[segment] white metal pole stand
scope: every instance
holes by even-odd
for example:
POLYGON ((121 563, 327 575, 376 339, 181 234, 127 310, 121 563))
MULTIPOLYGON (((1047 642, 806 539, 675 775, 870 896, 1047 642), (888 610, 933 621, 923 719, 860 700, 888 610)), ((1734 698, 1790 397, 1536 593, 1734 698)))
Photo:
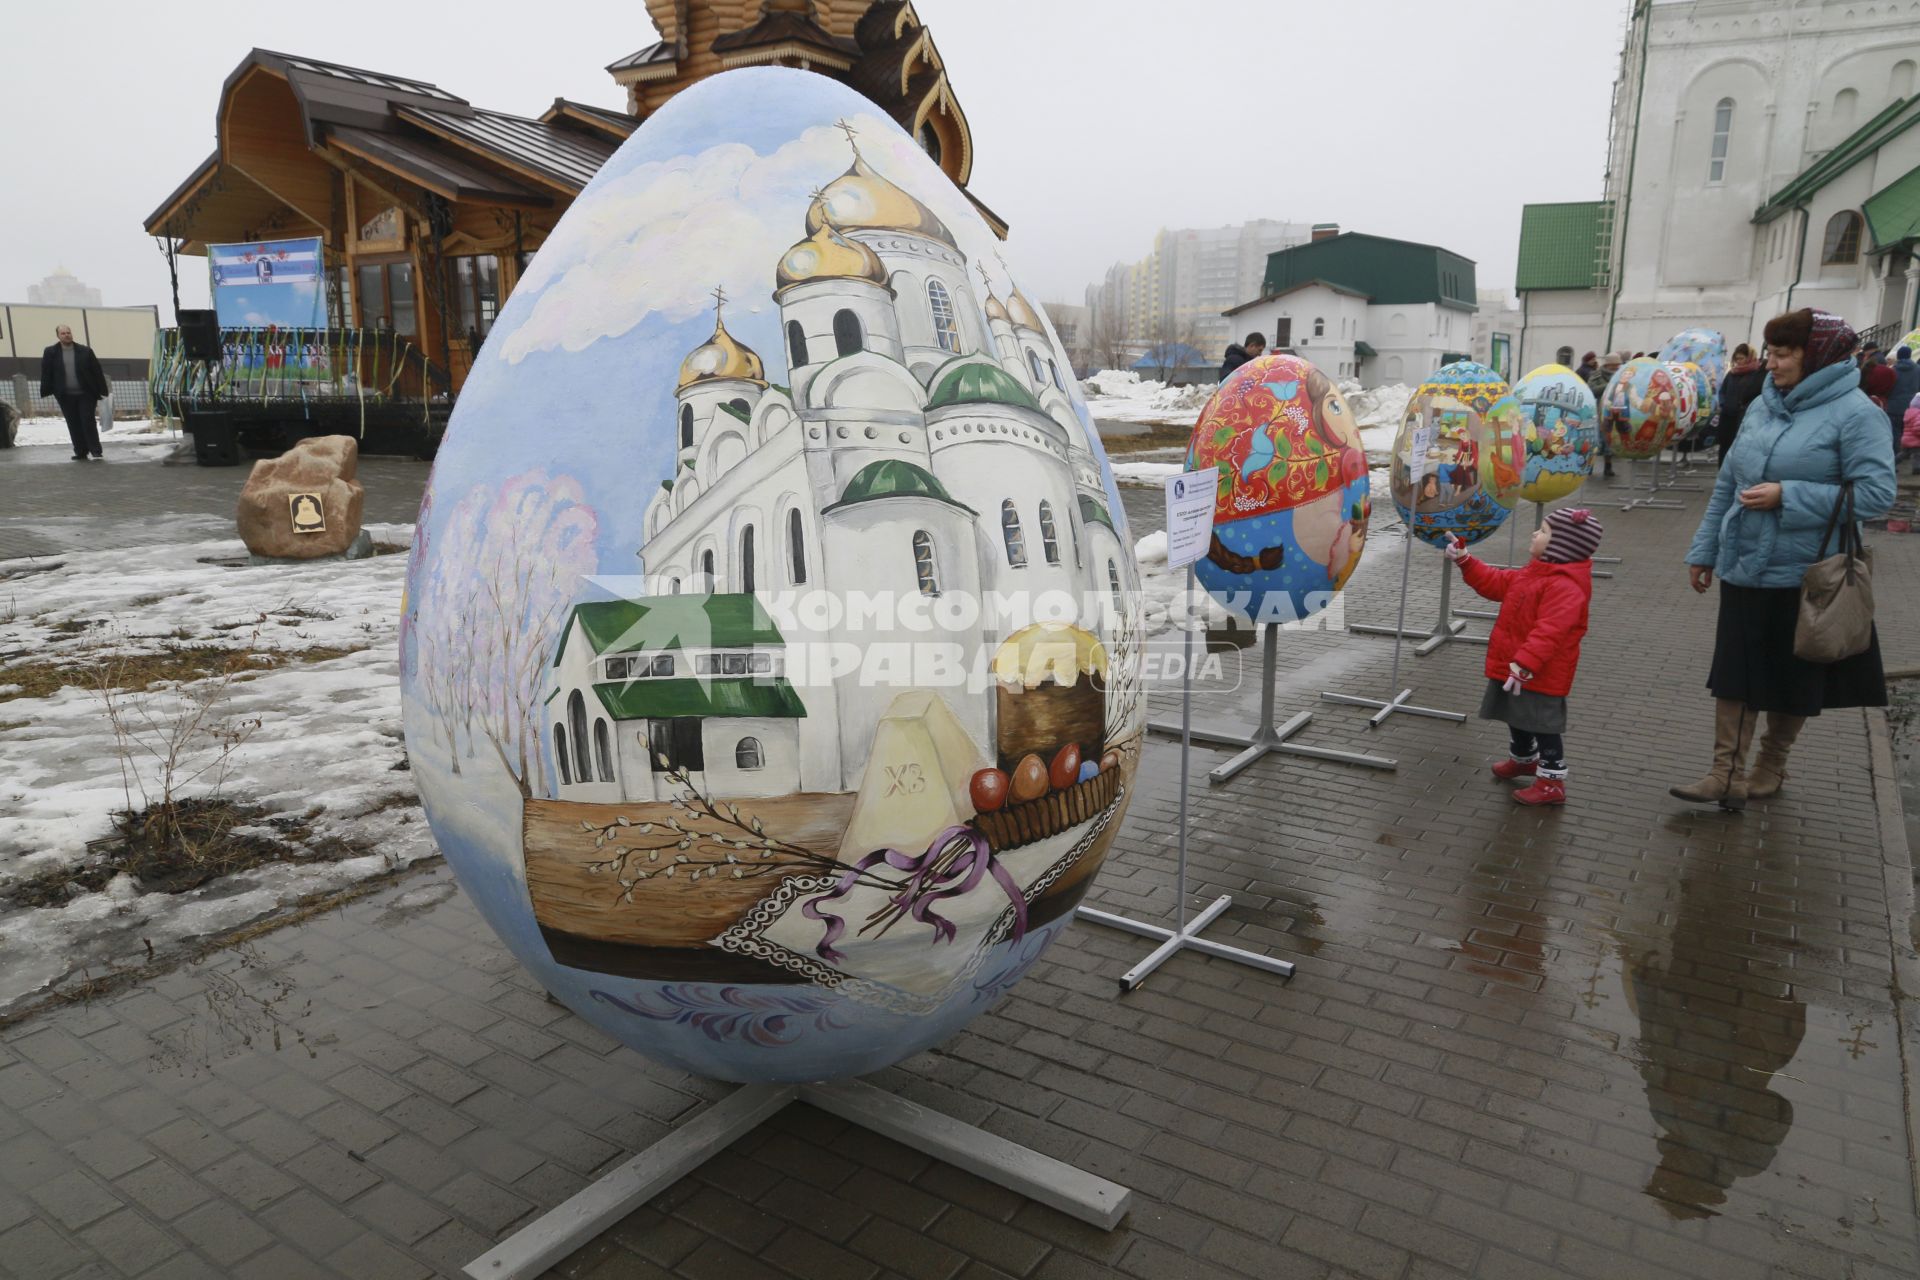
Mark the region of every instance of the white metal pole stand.
POLYGON ((1685 504, 1679 500, 1661 497, 1658 475, 1660 455, 1656 454, 1647 460, 1649 473, 1648 487, 1645 495, 1636 497, 1622 504, 1619 509, 1624 512, 1639 508, 1669 510, 1683 510, 1685 504))
MULTIPOLYGON (((1407 701, 1413 692, 1411 687, 1402 689, 1386 700, 1329 692, 1322 692, 1323 700, 1343 704, 1377 708, 1377 713, 1369 719, 1369 728, 1376 728, 1395 712, 1460 722, 1467 718, 1466 714, 1411 705, 1407 701)), ((1388 687, 1390 692, 1398 683, 1402 642, 1408 634, 1405 624, 1413 540, 1411 526, 1406 526, 1404 538, 1403 570, 1399 604, 1398 622, 1393 629, 1375 628, 1379 633, 1394 635, 1393 665, 1388 687)), ((1443 578, 1443 605, 1444 609, 1447 579, 1443 578)), ((1443 564, 1443 570, 1450 572, 1450 567, 1443 564)), ((1362 629, 1350 626, 1350 630, 1362 629)))
POLYGON ((1210 786, 1225 784, 1267 754, 1287 754, 1384 770, 1397 769, 1395 759, 1369 754, 1293 744, 1288 740, 1308 725, 1313 712, 1300 711, 1279 727, 1274 724, 1279 625, 1266 624, 1263 639, 1261 714, 1259 724, 1251 736, 1196 729, 1166 722, 1149 722, 1149 731, 1168 736, 1185 735, 1207 747, 1243 747, 1239 753, 1207 774, 1210 786))
MULTIPOLYGON (((1683 474, 1677 450, 1669 466, 1668 479, 1658 486, 1663 490, 1681 492, 1702 492, 1705 486, 1697 483, 1679 481, 1678 477, 1683 474)), ((1691 475, 1695 473, 1690 464, 1684 474, 1691 475)))
MULTIPOLYGON (((1172 929, 1084 906, 1076 908, 1075 917, 1156 940, 1162 944, 1118 978, 1122 993, 1137 989, 1156 970, 1179 951, 1190 950, 1287 977, 1295 970, 1290 962, 1208 941, 1197 936, 1232 904, 1231 895, 1221 895, 1190 920, 1187 913, 1187 863, 1189 764, 1192 735, 1191 726, 1193 628, 1187 627, 1183 644, 1183 678, 1176 884, 1176 927, 1172 929)), ((1187 569, 1186 589, 1190 599, 1194 590, 1195 576, 1190 562, 1187 569)))
POLYGON ((1113 1229, 1130 1208, 1131 1190, 857 1080, 806 1084, 764 1084, 743 1086, 467 1265, 463 1274, 473 1280, 528 1280, 541 1275, 794 1101, 803 1102, 1107 1231, 1113 1229))

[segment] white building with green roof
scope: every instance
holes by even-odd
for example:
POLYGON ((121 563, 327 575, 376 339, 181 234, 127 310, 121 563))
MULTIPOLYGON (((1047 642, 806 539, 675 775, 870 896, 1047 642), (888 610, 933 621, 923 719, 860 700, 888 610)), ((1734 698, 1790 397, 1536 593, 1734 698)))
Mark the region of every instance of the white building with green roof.
POLYGON ((1525 208, 1516 281, 1526 315, 1520 365, 1541 364, 1562 344, 1584 350, 1656 350, 1679 329, 1697 325, 1720 329, 1732 344, 1754 341, 1771 315, 1806 305, 1834 311, 1871 336, 1900 335, 1920 319, 1920 8, 1913 0, 1874 4, 1839 0, 1636 0, 1623 44, 1602 200, 1525 208))
MULTIPOLYGON (((663 753, 674 766, 697 762, 713 795, 767 795, 858 788, 876 726, 903 688, 929 686, 929 672, 907 670, 877 681, 869 668, 823 677, 822 653, 901 651, 917 661, 930 641, 989 658, 1008 630, 984 609, 967 629, 914 630, 895 609, 857 622, 794 606, 816 592, 841 600, 860 591, 929 611, 941 599, 1053 595, 1073 603, 1071 621, 1103 636, 1105 615, 1096 602, 1118 601, 1124 555, 1089 439, 1065 389, 1070 374, 1038 314, 1010 281, 1004 303, 934 214, 856 157, 854 168, 815 197, 801 238, 774 268, 788 385, 770 382, 760 355, 731 336, 717 307, 714 335, 683 361, 675 401, 676 465, 648 502, 640 557, 647 596, 615 607, 581 604, 555 657, 547 730, 566 736, 571 769, 560 799, 652 799, 663 753), (681 680, 775 681, 778 698, 696 697, 681 680), (608 769, 599 768, 603 723, 608 769)), ((993 742, 992 697, 952 698, 963 728, 984 748, 993 742)))

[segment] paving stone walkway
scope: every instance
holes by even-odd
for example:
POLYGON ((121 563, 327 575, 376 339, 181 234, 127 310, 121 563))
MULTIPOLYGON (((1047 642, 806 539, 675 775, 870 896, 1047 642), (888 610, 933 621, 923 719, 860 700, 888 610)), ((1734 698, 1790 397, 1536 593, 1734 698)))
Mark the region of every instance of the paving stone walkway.
MULTIPOLYGON (((1910 1280, 1918 1272, 1910 1067, 1920 1053, 1894 979, 1917 991, 1910 864, 1884 716, 1824 715, 1806 730, 1786 793, 1737 817, 1671 802, 1664 787, 1703 768, 1711 727, 1704 690, 1714 604, 1687 591, 1678 557, 1703 503, 1690 494, 1686 511, 1605 514, 1619 576, 1600 585, 1569 733, 1573 802, 1561 813, 1520 810, 1483 771, 1505 744, 1500 726, 1398 717, 1370 732, 1361 711, 1317 704, 1319 689, 1384 690, 1391 642, 1322 631, 1285 634, 1281 711, 1316 710, 1302 741, 1397 756, 1395 773, 1272 757, 1223 789, 1200 780, 1224 753, 1195 751, 1193 904, 1235 895, 1210 937, 1297 961, 1290 982, 1187 954, 1125 998, 1113 980, 1144 952, 1140 941, 1084 924, 1072 929, 1008 998, 949 1043, 875 1077, 886 1088, 1135 1188, 1131 1217, 1105 1234, 804 1107, 792 1107, 556 1269, 555 1276, 751 1280, 756 1277, 1258 1277, 1910 1280)), ((431 867, 367 898, 103 999, 37 1015, 0 1031, 0 1276, 401 1277, 456 1274, 462 1265, 725 1091, 636 1057, 547 1000, 496 942, 443 867, 431 867)), ((1171 915, 1177 744, 1156 741, 1115 854, 1090 896, 1099 905, 1152 919, 1171 915)), ((1875 536, 1883 639, 1890 664, 1920 662, 1920 538, 1875 536)), ((1458 643, 1402 666, 1419 702, 1471 711, 1484 650, 1458 643)), ((144 517, 213 511, 194 472, 135 464, 119 500, 144 517)), ((1347 617, 1391 620, 1400 562, 1374 556, 1349 592, 1347 617)), ((1201 697, 1196 721, 1249 723, 1258 703, 1253 689, 1201 697)), ((1432 617, 1441 557, 1416 548, 1414 617, 1432 617)), ((1131 493, 1138 534, 1159 499, 1131 493)))

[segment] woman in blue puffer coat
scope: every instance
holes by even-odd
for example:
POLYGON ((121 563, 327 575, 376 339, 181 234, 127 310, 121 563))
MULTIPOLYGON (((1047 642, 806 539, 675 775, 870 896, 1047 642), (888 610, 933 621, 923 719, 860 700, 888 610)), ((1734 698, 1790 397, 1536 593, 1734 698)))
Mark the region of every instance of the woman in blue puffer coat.
POLYGON ((1792 652, 1803 574, 1821 555, 1821 541, 1847 481, 1852 483, 1855 515, 1864 521, 1885 514, 1895 497, 1893 453, 1883 413, 1859 389, 1859 374, 1850 357, 1858 338, 1843 320, 1826 312, 1804 309, 1778 316, 1766 325, 1768 379, 1743 419, 1738 437, 1720 470, 1710 502, 1686 557, 1693 590, 1704 592, 1720 577, 1720 617, 1708 686, 1717 702, 1714 766, 1698 783, 1670 788, 1675 797, 1737 810, 1749 799, 1776 795, 1784 781, 1787 753, 1807 717, 1834 708, 1887 705, 1887 694, 1877 635, 1864 653, 1830 664, 1807 663, 1792 652), (1763 710, 1767 725, 1751 775, 1745 770, 1746 749, 1763 710))

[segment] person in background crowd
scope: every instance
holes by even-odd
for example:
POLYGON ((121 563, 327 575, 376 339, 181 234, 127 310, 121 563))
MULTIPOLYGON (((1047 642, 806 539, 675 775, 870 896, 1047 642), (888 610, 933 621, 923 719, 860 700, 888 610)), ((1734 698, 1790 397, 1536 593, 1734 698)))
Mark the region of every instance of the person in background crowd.
POLYGON ((1588 352, 1583 356, 1579 365, 1575 371, 1577 376, 1583 380, 1590 383, 1592 377, 1599 367, 1596 353, 1588 352))
POLYGON ((1226 349, 1219 376, 1222 382, 1242 365, 1263 355, 1267 344, 1264 335, 1257 331, 1247 335, 1242 343, 1229 345, 1226 349))
POLYGON ((1884 363, 1876 363, 1867 367, 1862 371, 1861 388, 1872 402, 1884 413, 1888 407, 1888 396, 1897 383, 1897 374, 1891 366, 1884 363))
POLYGON ((1804 573, 1821 556, 1826 533, 1850 483, 1856 519, 1875 520, 1889 509, 1896 494, 1891 444, 1883 417, 1857 388, 1858 373, 1849 358, 1857 336, 1839 316, 1804 308, 1772 318, 1764 329, 1769 375, 1759 398, 1750 407, 1686 556, 1690 586, 1702 594, 1721 578, 1716 640, 1707 684, 1716 705, 1713 767, 1698 781, 1669 788, 1675 798, 1737 810, 1781 791, 1788 754, 1807 717, 1829 709, 1887 705, 1887 688, 1876 632, 1864 652, 1829 664, 1806 661, 1793 652, 1804 573), (1751 774, 1746 773, 1746 753, 1761 711, 1766 712, 1766 730, 1751 774))
POLYGON ((63 413, 72 444, 74 461, 104 460, 96 415, 98 401, 112 393, 96 355, 89 346, 74 342, 70 325, 56 326, 57 343, 44 348, 39 395, 56 399, 63 413))
MULTIPOLYGON (((1603 405, 1607 387, 1626 359, 1623 352, 1610 352, 1601 361, 1598 368, 1587 379, 1589 388, 1592 392, 1598 405, 1603 405)), ((1600 433, 1600 450, 1604 463, 1604 478, 1612 478, 1614 474, 1610 443, 1607 432, 1603 429, 1600 433)))
POLYGON ((1720 461, 1723 465, 1737 436, 1747 409, 1760 393, 1765 379, 1765 369, 1756 358, 1750 345, 1744 342, 1737 345, 1732 354, 1731 367, 1721 386, 1718 399, 1718 417, 1716 431, 1720 461))
POLYGON ((1908 407, 1903 418, 1900 444, 1912 459, 1912 474, 1920 476, 1920 395, 1908 407))
POLYGON ((1588 510, 1562 508, 1550 512, 1530 540, 1528 564, 1516 569, 1495 569, 1467 553, 1463 541, 1451 534, 1444 554, 1458 567, 1466 584, 1486 599, 1502 602, 1488 645, 1485 673, 1488 681, 1479 710, 1479 718, 1506 722, 1510 730, 1510 756, 1492 767, 1494 777, 1502 781, 1533 779, 1530 786, 1512 793, 1513 801, 1527 806, 1558 806, 1566 803, 1564 737, 1567 720, 1567 698, 1578 667, 1581 639, 1587 633, 1592 591, 1592 559, 1605 530, 1588 510))
POLYGON ((1920 390, 1920 364, 1915 363, 1911 347, 1903 346, 1897 349, 1892 367, 1896 382, 1886 398, 1886 410, 1898 444, 1898 436, 1903 432, 1903 421, 1907 410, 1920 390))

